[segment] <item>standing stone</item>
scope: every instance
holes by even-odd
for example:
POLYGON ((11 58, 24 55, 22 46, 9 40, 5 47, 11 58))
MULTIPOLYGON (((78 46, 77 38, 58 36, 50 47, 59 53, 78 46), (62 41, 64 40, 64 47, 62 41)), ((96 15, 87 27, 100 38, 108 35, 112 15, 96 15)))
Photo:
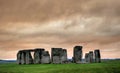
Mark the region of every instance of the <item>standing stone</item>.
POLYGON ((89 54, 89 62, 92 63, 94 62, 93 55, 93 51, 90 51, 89 54))
POLYGON ((100 63, 101 61, 101 59, 100 50, 96 49, 98 50, 94 50, 95 60, 95 62, 100 63))
POLYGON ((34 63, 37 64, 41 63, 41 59, 42 51, 44 51, 44 49, 35 49, 34 56, 34 63))
POLYGON ((33 62, 32 56, 31 55, 30 50, 26 50, 25 53, 26 51, 26 64, 32 64, 33 62))
POLYGON ((74 53, 73 51, 74 55, 74 62, 77 63, 81 63, 82 59, 82 46, 75 46, 74 49, 74 53))
POLYGON ((66 49, 62 49, 62 54, 61 59, 61 63, 66 63, 67 61, 67 50, 66 49))
POLYGON ((44 50, 45 52, 45 49, 40 49, 40 62, 41 64, 42 54, 44 50))
POLYGON ((42 51, 41 62, 42 63, 48 63, 46 64, 50 63, 50 56, 48 51, 42 51))
POLYGON ((61 55, 62 51, 62 48, 52 48, 51 53, 51 55, 52 63, 56 64, 61 63, 61 59, 62 53, 61 55))
POLYGON ((36 49, 34 53, 34 62, 35 64, 39 64, 40 62, 40 51, 36 49))
POLYGON ((86 53, 85 56, 85 61, 88 62, 89 62, 89 53, 86 53))
POLYGON ((21 64, 26 64, 26 53, 23 49, 23 51, 21 51, 21 64))
POLYGON ((18 51, 17 56, 17 64, 21 64, 21 56, 22 52, 20 51, 18 51))

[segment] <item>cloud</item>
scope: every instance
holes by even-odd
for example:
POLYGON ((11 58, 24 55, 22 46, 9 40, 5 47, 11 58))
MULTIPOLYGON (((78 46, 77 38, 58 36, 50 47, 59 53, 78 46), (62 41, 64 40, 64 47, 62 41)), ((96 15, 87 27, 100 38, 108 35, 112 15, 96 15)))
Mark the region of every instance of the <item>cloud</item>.
POLYGON ((75 0, 77 1, 71 0, 65 0, 67 1, 61 0, 33 0, 35 1, 29 0, 30 1, 26 0, 25 1, 23 0, 16 0, 18 1, 14 0, 8 1, 4 0, 0 0, 1 5, 0 8, 1 18, 0 20, 4 22, 22 22, 20 21, 25 22, 42 22, 47 20, 50 21, 48 20, 53 20, 61 18, 63 18, 76 15, 77 14, 85 16, 100 16, 115 17, 119 17, 119 16, 120 8, 119 10, 120 5, 118 0, 106 0, 102 1, 98 0, 75 0))
MULTIPOLYGON (((15 51, 23 48, 28 49, 26 48, 44 47, 50 50, 51 47, 60 47, 69 48, 67 49, 70 53, 69 54, 71 57, 72 50, 69 49, 78 44, 81 45, 85 46, 84 52, 86 52, 89 50, 95 50, 92 48, 101 48, 102 52, 108 48, 110 48, 108 50, 114 49, 114 47, 117 51, 119 49, 120 41, 120 8, 119 10, 120 5, 120 1, 116 0, 103 0, 105 1, 97 0, 33 0, 12 0, 8 1, 4 0, 0 0, 0 47, 2 51, 8 50, 15 51), (108 47, 111 46, 112 48, 108 47)), ((105 57, 104 53, 103 52, 103 57, 105 57)))

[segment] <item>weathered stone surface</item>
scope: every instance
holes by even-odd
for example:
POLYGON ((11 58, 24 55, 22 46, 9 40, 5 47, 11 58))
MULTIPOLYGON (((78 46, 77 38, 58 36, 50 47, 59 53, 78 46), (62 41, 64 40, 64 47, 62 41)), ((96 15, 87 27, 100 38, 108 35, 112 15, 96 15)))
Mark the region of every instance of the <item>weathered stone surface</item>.
POLYGON ((21 55, 21 64, 26 64, 26 52, 22 51, 20 52, 22 52, 21 55))
POLYGON ((93 55, 93 51, 90 51, 89 54, 89 62, 92 63, 94 62, 93 55))
POLYGON ((31 54, 29 50, 25 51, 26 53, 26 64, 32 64, 33 62, 33 60, 31 54))
MULTIPOLYGON (((50 56, 49 52, 44 50, 45 49, 38 48, 37 49, 27 50, 22 50, 18 51, 17 56, 17 64, 32 64, 34 62, 35 64, 46 63, 53 63, 57 64, 62 63, 68 63, 67 55, 67 51, 66 49, 58 48, 51 48, 51 58, 50 60, 50 56), (32 57, 31 52, 34 52, 34 60, 32 57)), ((94 56, 95 58, 95 62, 101 62, 100 50, 94 50, 94 54, 93 55, 93 51, 89 51, 91 52, 85 54, 85 61, 88 63, 93 63, 94 61, 94 56)), ((75 46, 74 48, 73 57, 71 61, 73 61, 75 63, 82 63, 82 46, 75 46)))
POLYGON ((73 51, 74 55, 74 62, 77 63, 81 63, 82 59, 82 46, 75 46, 74 49, 74 53, 73 51))
POLYGON ((34 63, 36 64, 40 63, 40 51, 39 50, 35 50, 34 55, 34 63))
POLYGON ((61 63, 62 50, 62 48, 52 48, 51 53, 51 55, 52 63, 57 64, 57 63, 61 63))
POLYGON ((85 61, 88 62, 89 62, 89 53, 86 53, 85 56, 85 61))
POLYGON ((53 60, 52 63, 56 64, 60 64, 61 62, 60 56, 53 56, 53 60))
POLYGON ((17 56, 17 64, 21 64, 21 56, 22 52, 20 51, 18 51, 17 56))
POLYGON ((41 63, 50 63, 50 56, 48 51, 43 51, 42 54, 41 59, 41 63))
POLYGON ((66 49, 62 49, 62 54, 61 59, 61 63, 66 63, 67 61, 67 50, 66 49))
POLYGON ((95 62, 100 63, 101 61, 101 59, 100 50, 96 49, 98 50, 94 50, 95 60, 95 62))
POLYGON ((17 63, 20 64, 32 64, 33 62, 33 61, 30 51, 32 50, 20 50, 17 54, 17 63))
POLYGON ((34 55, 34 63, 37 64, 41 63, 42 51, 43 53, 44 49, 35 49, 34 52, 35 50, 34 55))
POLYGON ((94 61, 93 55, 93 51, 88 52, 90 53, 86 53, 85 58, 86 58, 86 62, 89 63, 93 63, 94 61))

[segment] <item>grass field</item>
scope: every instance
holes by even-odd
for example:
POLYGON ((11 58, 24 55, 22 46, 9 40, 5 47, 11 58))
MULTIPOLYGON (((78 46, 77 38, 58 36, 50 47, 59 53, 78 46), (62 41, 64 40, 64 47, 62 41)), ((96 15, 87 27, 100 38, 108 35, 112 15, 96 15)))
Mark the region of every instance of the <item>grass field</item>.
POLYGON ((73 64, 75 63, 69 64, 39 64, 23 65, 18 65, 14 63, 4 64, 0 64, 0 73, 120 73, 120 60, 118 61, 108 61, 100 63, 84 64, 73 64))

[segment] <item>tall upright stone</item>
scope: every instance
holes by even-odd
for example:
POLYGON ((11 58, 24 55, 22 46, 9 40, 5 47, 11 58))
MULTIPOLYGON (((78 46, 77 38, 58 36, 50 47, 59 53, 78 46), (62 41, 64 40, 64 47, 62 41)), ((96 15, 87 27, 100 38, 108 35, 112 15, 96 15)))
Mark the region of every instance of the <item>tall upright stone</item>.
POLYGON ((17 56, 17 64, 21 64, 21 56, 22 52, 20 51, 18 51, 17 56))
POLYGON ((38 50, 38 48, 34 50, 34 63, 36 64, 40 64, 41 63, 42 53, 44 50, 45 49, 41 49, 39 48, 38 50))
POLYGON ((34 52, 34 62, 35 64, 39 64, 40 62, 40 52, 37 48, 34 52))
POLYGON ((99 49, 95 50, 94 49, 95 61, 95 62, 100 63, 101 62, 101 58, 100 51, 99 49))
POLYGON ((89 62, 92 63, 94 62, 93 55, 93 51, 90 51, 89 54, 89 62))
POLYGON ((81 63, 82 59, 82 46, 75 46, 74 49, 74 53, 73 51, 74 55, 74 62, 77 63, 81 63))
POLYGON ((23 49, 21 52, 21 64, 26 64, 26 53, 23 49))
POLYGON ((33 63, 33 59, 30 52, 32 51, 29 50, 24 51, 26 52, 26 64, 32 64, 33 63))
POLYGON ((62 53, 61 55, 62 51, 62 48, 52 48, 51 51, 51 55, 52 63, 56 64, 61 63, 61 59, 62 53))
POLYGON ((50 55, 48 51, 42 51, 41 59, 41 63, 45 64, 46 62, 46 64, 50 63, 50 55))
POLYGON ((85 56, 85 60, 88 64, 89 60, 89 53, 86 53, 85 56))
POLYGON ((66 63, 67 61, 67 50, 66 49, 62 49, 62 54, 61 59, 61 63, 66 63))

